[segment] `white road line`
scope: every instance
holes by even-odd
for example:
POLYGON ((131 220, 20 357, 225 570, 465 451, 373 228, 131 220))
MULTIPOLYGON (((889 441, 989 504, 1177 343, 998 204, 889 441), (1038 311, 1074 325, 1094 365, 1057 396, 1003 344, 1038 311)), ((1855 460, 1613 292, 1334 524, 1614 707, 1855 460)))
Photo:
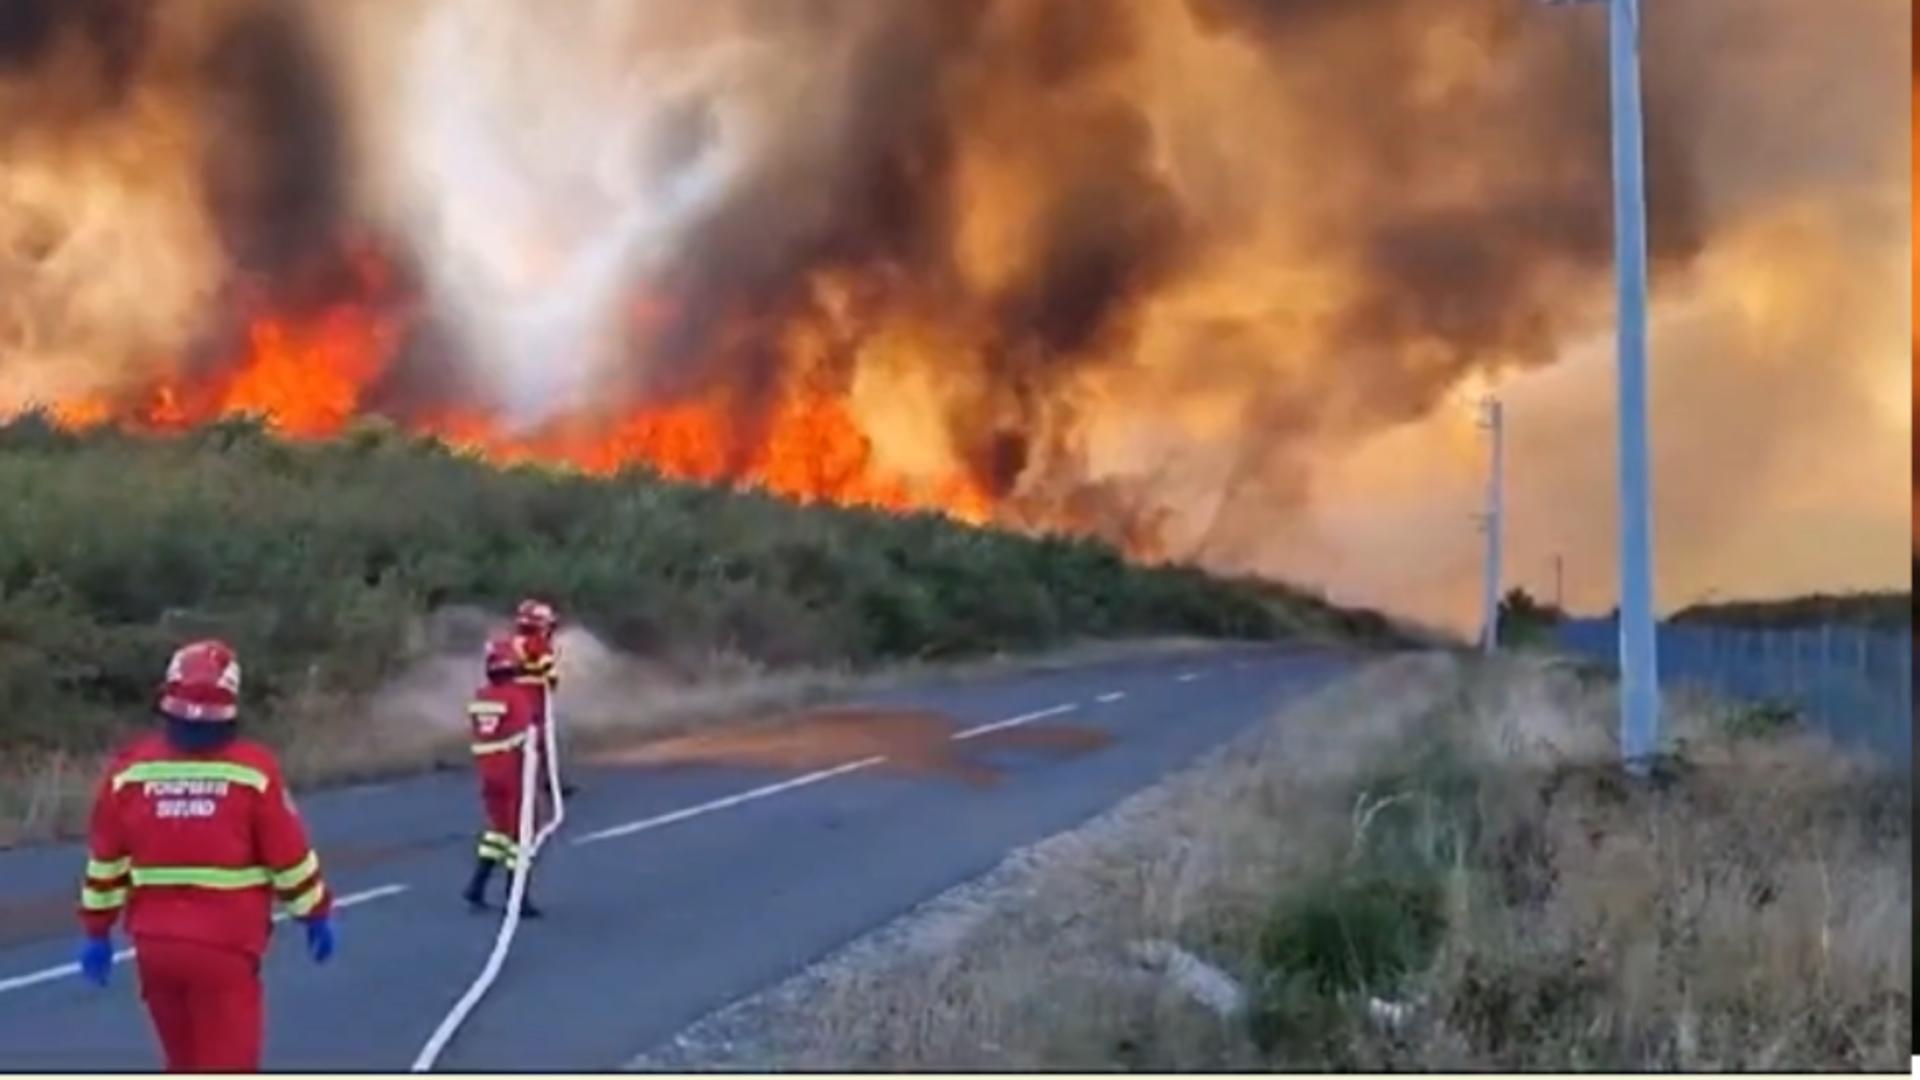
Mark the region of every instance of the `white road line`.
POLYGON ((876 765, 885 760, 879 755, 827 769, 643 820, 608 828, 572 840, 574 847, 638 833, 812 784, 876 765))
MULTIPOLYGON (((884 756, 872 756, 682 809, 586 834, 571 841, 576 847, 635 834, 810 785, 877 765, 886 760, 884 756)), ((1074 711, 1079 707, 1074 704, 1066 704, 967 729, 951 736, 952 741, 964 741, 986 734, 1074 711)))
POLYGON ((1181 673, 1176 680, 1181 683, 1190 683, 1198 680, 1203 677, 1201 674, 1192 672, 1181 673))
POLYGON ((1127 695, 1123 692, 1111 692, 1099 696, 1095 701, 1100 704, 1111 704, 1123 700, 1127 695))
MULTIPOLYGON (((332 906, 337 910, 347 908, 406 892, 411 887, 403 884, 389 884, 360 891, 336 898, 332 906)), ((274 916, 274 922, 285 921, 289 916, 283 911, 274 916)))
POLYGON ((952 741, 965 741, 989 733, 1019 726, 1043 719, 1076 711, 1080 707, 1075 704, 1065 704, 964 730, 952 736, 952 741))
MULTIPOLYGON (((68 963, 28 974, 0 980, 0 993, 7 993, 80 973, 79 963, 68 963)), ((337 898, 333 905, 335 909, 342 909, 407 891, 407 885, 390 884, 337 898)), ((115 964, 123 963, 135 955, 135 948, 125 948, 114 953, 112 959, 115 964)), ((283 911, 272 918, 274 922, 284 921, 288 916, 283 911)))

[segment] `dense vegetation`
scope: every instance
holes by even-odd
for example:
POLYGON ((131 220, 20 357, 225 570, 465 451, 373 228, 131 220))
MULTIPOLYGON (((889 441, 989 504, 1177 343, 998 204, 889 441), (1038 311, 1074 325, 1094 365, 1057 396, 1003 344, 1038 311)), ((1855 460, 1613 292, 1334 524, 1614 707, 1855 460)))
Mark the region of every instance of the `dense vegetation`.
POLYGON ((1887 630, 1903 629, 1912 626, 1912 593, 1887 591, 1836 595, 1820 594, 1786 599, 1695 605, 1676 613, 1670 621, 1678 624, 1709 625, 1753 629, 1773 629, 1825 625, 1845 625, 1887 630))
POLYGON ((1521 587, 1508 590, 1501 600, 1499 616, 1499 638, 1502 643, 1516 647, 1548 646, 1552 644, 1556 628, 1567 618, 1566 613, 1551 603, 1541 602, 1521 587))
POLYGON ((794 506, 766 497, 667 483, 639 471, 604 480, 530 467, 500 470, 380 425, 362 426, 336 442, 295 445, 266 436, 256 424, 227 422, 164 441, 109 431, 69 434, 30 414, 0 427, 0 740, 9 750, 95 749, 144 715, 166 652, 190 634, 216 632, 235 641, 248 664, 245 694, 252 716, 272 718, 278 705, 317 688, 345 698, 374 686, 420 654, 422 616, 444 603, 480 604, 502 611, 523 593, 544 594, 613 645, 690 665, 723 650, 775 665, 850 665, 1042 648, 1071 640, 1161 634, 1257 638, 1313 628, 1336 634, 1385 632, 1378 618, 1345 614, 1271 584, 1223 582, 1187 568, 1131 566, 1109 547, 1085 540, 1029 539, 959 526, 941 518, 794 506))

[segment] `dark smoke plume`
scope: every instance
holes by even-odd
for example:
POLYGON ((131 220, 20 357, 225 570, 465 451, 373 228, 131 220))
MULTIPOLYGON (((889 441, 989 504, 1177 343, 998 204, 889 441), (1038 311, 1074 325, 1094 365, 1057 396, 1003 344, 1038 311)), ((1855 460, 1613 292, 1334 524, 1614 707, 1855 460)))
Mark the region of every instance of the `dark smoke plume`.
POLYGON ((237 265, 249 271, 273 274, 336 242, 345 210, 340 140, 342 119, 337 115, 334 94, 293 8, 272 4, 241 12, 216 34, 204 63, 204 112, 211 137, 206 152, 206 196, 237 265))
MULTIPOLYGON (((754 384, 781 370, 764 337, 723 365, 711 329, 806 306, 811 274, 832 268, 862 275, 965 326, 982 357, 948 416, 954 441, 994 491, 1042 481, 1029 470, 1076 460, 1070 385, 1091 372, 1129 365, 1144 303, 1191 273, 1196 254, 1237 242, 1236 206, 1187 202, 1168 176, 1162 151, 1179 133, 1154 126, 1152 91, 1130 76, 1146 40, 1168 22, 1154 7, 1003 1, 958 4, 897 3, 860 50, 825 160, 765 160, 688 236, 681 266, 665 286, 682 299, 681 322, 646 361, 670 389, 707 379, 754 384), (982 286, 956 264, 956 238, 974 213, 958 175, 972 155, 1026 184, 1016 273, 982 286)), ((1252 418, 1296 412, 1303 396, 1349 404, 1348 424, 1394 423, 1421 416, 1469 370, 1545 364, 1567 332, 1591 325, 1612 258, 1604 43, 1590 18, 1547 19, 1522 4, 1475 0, 1304 3, 1192 0, 1203 33, 1239 40, 1263 56, 1271 99, 1242 102, 1249 132, 1273 109, 1299 124, 1281 145, 1246 152, 1295 155, 1294 184, 1316 189, 1293 243, 1275 259, 1345 264, 1356 287, 1310 345, 1324 355, 1291 380, 1248 378, 1252 418), (1498 70, 1435 94, 1420 81, 1434 33, 1453 34, 1498 70)), ((1653 257, 1662 279, 1698 252, 1706 237, 1687 157, 1687 109, 1655 79, 1649 89, 1653 257)), ((1267 475, 1290 448, 1283 429, 1249 424, 1237 475, 1267 475)), ((1192 355, 1195 382, 1207 383, 1218 359, 1192 355)), ((1231 320, 1214 322, 1213 334, 1233 336, 1231 320)))
MULTIPOLYGON (((1146 554, 1199 555, 1221 566, 1265 565, 1307 525, 1328 461, 1453 408, 1464 388, 1532 377, 1608 330, 1613 256, 1605 17, 1598 8, 1509 0, 709 0, 565 7, 459 0, 12 1, 0 11, 0 327, 0 411, 40 393, 116 387, 227 355, 250 311, 366 300, 356 238, 374 224, 394 292, 424 301, 363 403, 413 420, 455 407, 592 431, 654 404, 724 401, 736 473, 797 391, 852 400, 876 446, 970 474, 1008 524, 1099 530, 1146 554)), ((1810 250, 1835 267, 1880 241, 1896 216, 1883 204, 1882 42, 1904 4, 1646 3, 1646 159, 1656 307, 1681 308, 1720 288, 1727 310, 1686 329, 1691 349, 1738 351, 1755 415, 1785 425, 1781 400, 1821 402, 1820 424, 1866 393, 1852 332, 1873 322, 1871 298, 1822 294, 1852 320, 1823 336, 1779 281, 1778 251, 1810 250), (1789 375, 1825 342, 1844 355, 1846 395, 1789 375)), ((1718 479, 1689 504, 1724 509, 1761 502, 1785 438, 1700 466, 1718 479)), ((1718 431, 1671 452, 1687 460, 1730 441, 1718 431)))

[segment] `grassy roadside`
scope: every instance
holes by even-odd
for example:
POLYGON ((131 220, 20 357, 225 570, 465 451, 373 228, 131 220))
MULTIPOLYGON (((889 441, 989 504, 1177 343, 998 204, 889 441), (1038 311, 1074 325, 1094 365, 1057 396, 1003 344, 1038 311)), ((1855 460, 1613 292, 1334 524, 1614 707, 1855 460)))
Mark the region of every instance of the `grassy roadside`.
POLYGON ((758 1044, 646 1067, 862 1070, 1759 1070, 1898 1069, 1907 1056, 1911 1011, 1911 783, 1841 757, 1817 740, 1705 702, 1675 702, 1670 717, 1681 748, 1654 784, 1628 786, 1611 765, 1612 688, 1536 658, 1491 665, 1425 657, 1381 663, 1096 823, 1016 857, 973 897, 918 916, 889 946, 829 962, 768 1001, 750 1025, 758 1044), (1202 1007, 1166 958, 1142 959, 1142 942, 1172 943, 1230 975, 1245 994, 1238 1010, 1202 1007))

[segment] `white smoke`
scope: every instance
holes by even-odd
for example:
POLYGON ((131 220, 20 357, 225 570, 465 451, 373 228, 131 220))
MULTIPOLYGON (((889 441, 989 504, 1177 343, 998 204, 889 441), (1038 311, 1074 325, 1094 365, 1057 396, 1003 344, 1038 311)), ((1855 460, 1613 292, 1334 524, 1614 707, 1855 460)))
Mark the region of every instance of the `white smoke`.
POLYGON ((383 61, 368 58, 364 33, 347 48, 361 58, 358 96, 366 185, 424 260, 429 284, 468 361, 510 422, 525 425, 592 406, 615 365, 633 377, 633 346, 625 334, 625 305, 679 250, 683 238, 735 185, 797 137, 791 117, 832 112, 836 52, 793 47, 809 26, 738 16, 732 4, 668 5, 589 0, 538 8, 509 0, 436 0, 399 13, 369 5, 357 14, 394 38, 383 61))

